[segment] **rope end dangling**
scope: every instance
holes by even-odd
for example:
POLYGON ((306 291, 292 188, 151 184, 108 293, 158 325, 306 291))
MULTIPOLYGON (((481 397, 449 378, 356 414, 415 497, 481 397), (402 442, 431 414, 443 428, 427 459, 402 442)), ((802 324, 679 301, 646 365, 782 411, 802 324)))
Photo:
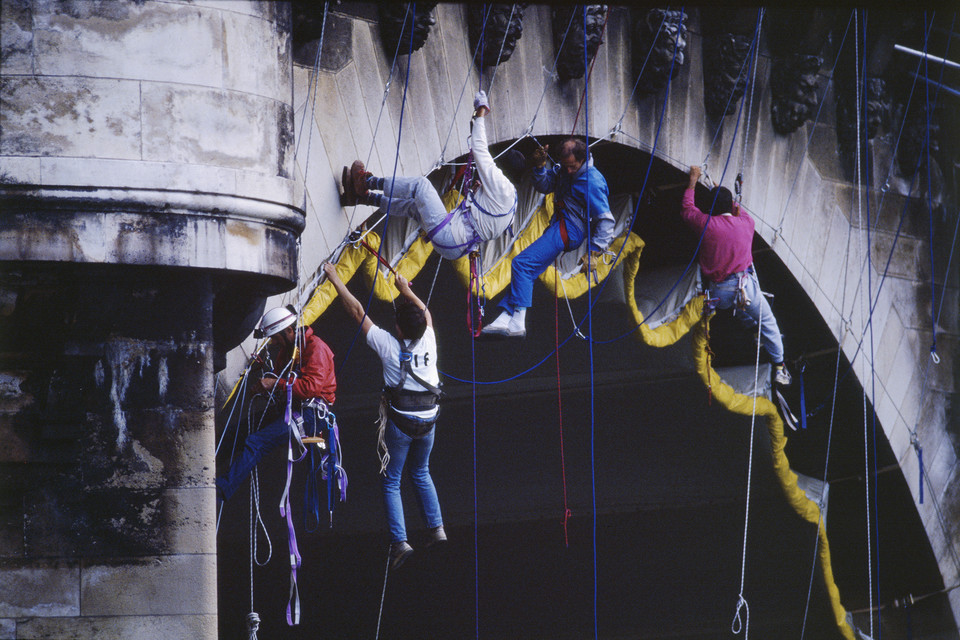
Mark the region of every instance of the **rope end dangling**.
POLYGON ((937 352, 936 347, 936 343, 933 343, 930 348, 931 357, 934 363, 935 364, 939 365, 941 360, 937 352))
POLYGON ((246 615, 246 620, 248 627, 248 640, 257 640, 257 632, 259 628, 260 618, 256 612, 251 612, 246 615))
POLYGON ((749 624, 749 607, 741 592, 738 596, 737 606, 731 626, 731 630, 734 635, 738 635, 742 630, 746 630, 748 634, 749 624), (741 620, 741 610, 745 611, 744 620, 741 620))

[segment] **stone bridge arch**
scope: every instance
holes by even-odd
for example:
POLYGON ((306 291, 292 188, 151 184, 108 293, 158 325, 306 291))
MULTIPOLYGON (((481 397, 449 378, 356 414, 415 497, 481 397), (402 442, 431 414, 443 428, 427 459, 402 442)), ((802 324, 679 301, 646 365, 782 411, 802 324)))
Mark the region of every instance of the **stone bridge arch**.
MULTIPOLYGON (((757 233, 783 266, 782 275, 797 284, 790 295, 804 296, 807 308, 841 346, 845 361, 855 359, 854 375, 864 387, 914 502, 947 588, 960 580, 957 558, 957 427, 951 404, 955 388, 957 274, 936 275, 946 300, 937 333, 939 365, 931 366, 930 269, 922 199, 906 197, 910 180, 894 175, 886 184, 865 190, 861 201, 843 163, 845 150, 832 107, 835 83, 830 82, 831 56, 807 82, 816 88, 815 99, 827 92, 823 117, 814 124, 811 117, 792 134, 777 133, 784 125, 770 116, 778 69, 776 31, 767 32, 757 59, 755 93, 747 95, 743 129, 735 135, 737 115, 708 116, 712 85, 705 89, 704 58, 717 54, 710 11, 688 10, 684 61, 670 84, 667 101, 662 90, 631 96, 638 75, 632 60, 638 10, 612 6, 583 101, 584 80, 551 78, 556 43, 550 6, 530 5, 523 12, 523 31, 508 62, 481 70, 470 62, 469 6, 442 3, 434 8, 427 41, 411 56, 399 56, 394 68, 382 42, 381 17, 372 6, 358 5, 329 13, 318 69, 307 63, 316 54, 317 39, 300 51, 301 63, 295 66, 295 113, 299 138, 298 170, 306 188, 307 229, 303 234, 301 279, 309 281, 321 260, 368 214, 340 208, 337 197, 339 168, 360 157, 378 174, 413 175, 424 175, 467 152, 467 130, 473 92, 493 80, 488 130, 491 142, 506 143, 531 135, 537 138, 577 134, 650 152, 680 173, 709 157, 709 175, 718 180, 729 151, 731 160, 723 183, 728 187, 742 165, 745 205, 757 219, 757 233), (868 249, 872 259, 869 276, 875 301, 871 330, 857 295, 869 278, 859 259, 845 259, 856 252, 864 261, 868 249), (919 503, 917 443, 923 448, 925 502, 919 503), (872 218, 868 235, 865 213, 869 205, 872 218), (910 212, 905 226, 898 225, 903 211, 910 212), (317 100, 305 98, 314 86, 317 100)), ((889 174, 893 141, 878 138, 871 146, 870 172, 877 177, 889 174)), ((949 596, 954 616, 960 618, 960 597, 955 590, 949 596)), ((820 14, 809 28, 823 30, 820 14)), ((944 202, 956 202, 956 195, 944 196, 944 202)), ((950 232, 952 222, 937 229, 950 232)))

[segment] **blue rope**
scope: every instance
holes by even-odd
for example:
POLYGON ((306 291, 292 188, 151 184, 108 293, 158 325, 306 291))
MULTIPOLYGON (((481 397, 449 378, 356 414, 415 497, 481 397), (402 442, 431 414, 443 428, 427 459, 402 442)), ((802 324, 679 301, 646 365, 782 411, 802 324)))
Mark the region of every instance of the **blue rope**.
MULTIPOLYGON (((385 212, 383 235, 376 251, 378 262, 381 262, 381 250, 390 220, 390 209, 399 161, 400 146, 405 105, 410 73, 410 58, 413 52, 414 31, 416 11, 416 2, 409 5, 412 11, 408 10, 411 20, 410 41, 400 115, 398 125, 397 144, 390 191, 385 212)), ((361 319, 348 347, 347 351, 338 369, 338 374, 341 376, 358 337, 362 331, 363 320, 367 318, 369 309, 372 302, 375 290, 375 281, 364 307, 364 315, 361 319)), ((403 28, 407 25, 405 20, 403 28)))
MULTIPOLYGON (((929 241, 931 273, 931 306, 932 340, 930 351, 933 358, 937 359, 936 303, 934 244, 934 222, 932 200, 932 181, 930 155, 930 136, 931 120, 930 89, 927 52, 929 38, 925 36, 923 56, 926 106, 926 157, 928 189, 927 194, 927 199, 929 218, 929 241)), ((926 26, 926 10, 924 16, 924 23, 926 26)), ((931 16, 931 27, 933 21, 931 16)))
MULTIPOLYGON (((473 380, 472 391, 473 431, 472 429, 473 451, 474 522, 474 559, 475 581, 475 614, 476 636, 478 640, 480 635, 479 620, 479 532, 478 500, 477 445, 477 395, 475 345, 475 340, 471 339, 471 371, 473 380)), ((471 316, 473 303, 471 299, 471 316)))
MULTIPOLYGON (((697 246, 684 270, 665 295, 649 315, 655 314, 669 298, 673 291, 677 288, 694 264, 710 221, 709 217, 702 231, 698 240, 697 246)), ((746 96, 746 90, 739 107, 734 131, 719 183, 721 184, 728 170, 741 120, 746 96)), ((648 321, 645 317, 641 322, 626 332, 614 338, 597 342, 597 344, 609 344, 620 340, 630 335, 648 321)), ((660 119, 654 143, 654 152, 659 137, 660 127, 666 108, 666 100, 669 95, 670 78, 669 75, 660 119)), ((645 175, 643 186, 640 193, 642 194, 647 182, 653 161, 653 152, 651 152, 651 160, 645 175)), ((712 202, 708 213, 712 216, 718 194, 714 194, 714 198, 712 202)), ((748 53, 748 58, 752 59, 753 48, 757 43, 756 36, 748 53)), ((638 201, 634 214, 634 219, 638 213, 640 202, 638 201)), ((759 13, 755 35, 759 32, 759 13)), ((674 61, 677 53, 677 47, 675 42, 674 61)), ((748 73, 749 74, 752 69, 752 61, 748 73)), ((614 263, 619 259, 619 251, 614 263)), ((577 325, 577 329, 582 325, 582 321, 577 325)), ((671 62, 671 76, 673 64, 671 62)), ((632 229, 633 219, 630 224, 632 229)), ((604 287, 607 281, 603 282, 604 287)))
MULTIPOLYGON (((846 41, 853 18, 853 12, 852 12, 847 25, 840 44, 838 48, 834 64, 830 72, 825 89, 819 103, 817 111, 804 151, 803 157, 806 157, 809 151, 823 107, 841 55, 846 41)), ((803 165, 802 161, 798 167, 781 215, 780 221, 778 223, 778 229, 782 226, 803 165)), ((904 128, 902 124, 900 131, 901 135, 904 128)), ((898 134, 897 146, 901 138, 898 134)), ((906 119, 903 120, 905 125, 906 119)))
MULTIPOLYGON (((599 640, 598 623, 598 580, 597 509, 595 455, 595 374, 592 330, 593 288, 590 281, 591 269, 591 252, 589 247, 591 234, 590 197, 585 197, 585 205, 588 247, 586 253, 587 272, 586 279, 588 294, 588 335, 591 339, 589 347, 590 387, 590 454, 592 511, 593 599, 594 627, 595 639, 599 640)), ((587 37, 587 11, 585 5, 582 9, 583 17, 583 26, 582 30, 584 63, 584 116, 585 130, 584 135, 587 152, 586 162, 590 161, 589 136, 589 83, 587 37)), ((587 193, 590 193, 590 172, 587 171, 587 193)))
MULTIPOLYGON (((876 297, 871 300, 870 313, 872 315, 879 301, 879 297, 887 277, 888 272, 902 229, 906 215, 910 197, 914 189, 918 187, 919 173, 922 161, 922 156, 917 159, 913 172, 911 182, 906 195, 894 239, 888 254, 885 268, 880 280, 876 297)), ((862 348, 865 332, 860 337, 854 354, 851 359, 845 372, 839 379, 840 383, 850 374, 862 348)), ((829 397, 809 413, 810 418, 814 416, 824 408, 829 401, 829 397)), ((938 103, 939 85, 933 96, 933 110, 938 103)), ((953 22, 951 22, 951 35, 948 41, 944 56, 948 54, 952 38, 953 22)), ((901 126, 901 134, 905 126, 907 114, 905 109, 903 124, 901 126)), ((899 135, 898 142, 893 151, 894 157, 899 143, 899 135)), ((942 67, 939 80, 941 82, 944 70, 942 67)), ((882 207, 883 196, 878 207, 882 207)), ((956 14, 953 16, 955 22, 956 14)), ((890 166, 892 172, 893 164, 890 166)), ((925 32, 929 34, 929 29, 925 32)), ((886 194, 885 190, 882 195, 886 194)))

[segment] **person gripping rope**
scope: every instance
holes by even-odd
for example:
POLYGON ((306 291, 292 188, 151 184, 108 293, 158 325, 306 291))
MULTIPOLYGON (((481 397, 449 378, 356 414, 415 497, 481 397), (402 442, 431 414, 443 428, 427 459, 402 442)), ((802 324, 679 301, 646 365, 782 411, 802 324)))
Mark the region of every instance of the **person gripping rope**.
POLYGON ((695 189, 701 174, 701 167, 694 165, 689 169, 689 182, 682 201, 681 218, 690 228, 703 235, 698 259, 705 286, 717 309, 735 308, 742 323, 753 330, 760 326, 760 340, 775 367, 774 381, 784 387, 792 383, 792 377, 784 363, 784 353, 781 333, 770 306, 760 288, 753 265, 752 246, 755 224, 751 216, 738 205, 734 207, 732 193, 724 187, 716 186, 710 192, 712 208, 709 216, 695 205, 695 189))
POLYGON ((323 267, 328 279, 334 286, 348 314, 360 325, 368 344, 382 360, 384 388, 380 412, 381 445, 386 451, 382 458, 382 489, 391 542, 390 549, 390 565, 392 569, 399 568, 414 550, 408 542, 400 490, 402 472, 406 463, 417 494, 421 515, 428 530, 427 547, 446 541, 440 505, 435 486, 429 470, 429 459, 434 445, 435 425, 439 412, 440 381, 437 366, 437 343, 430 312, 411 289, 408 281, 403 276, 397 275, 396 284, 402 296, 396 307, 396 337, 375 324, 365 313, 363 306, 339 278, 335 265, 326 262, 323 267))
POLYGON ((344 167, 342 175, 342 205, 349 206, 360 204, 378 207, 390 213, 416 221, 442 257, 453 260, 468 254, 482 243, 501 236, 514 220, 517 203, 516 185, 525 169, 525 158, 519 151, 510 150, 496 162, 488 149, 484 118, 490 111, 485 91, 478 91, 474 101, 475 112, 472 121, 472 149, 475 168, 475 184, 470 186, 461 205, 448 212, 432 183, 425 177, 377 177, 366 171, 362 161, 356 160, 350 168, 344 167))
POLYGON ((560 145, 560 164, 546 168, 548 147, 536 149, 532 158, 534 188, 542 193, 554 193, 554 217, 550 225, 539 238, 513 259, 511 269, 511 283, 507 294, 499 304, 504 310, 495 321, 483 328, 482 333, 518 337, 525 336, 525 312, 532 302, 533 282, 562 252, 576 250, 587 238, 588 230, 592 231, 589 241, 589 261, 585 255, 581 260, 581 272, 595 271, 598 262, 613 239, 615 222, 609 206, 609 190, 605 179, 588 155, 588 148, 581 138, 569 138, 560 145))
MULTIPOLYGON (((333 354, 328 345, 315 334, 311 327, 297 328, 297 314, 289 307, 277 307, 266 312, 258 323, 255 335, 270 338, 268 349, 275 364, 270 372, 254 384, 259 392, 273 395, 281 405, 286 402, 288 381, 285 377, 292 371, 297 375, 290 388, 294 406, 292 411, 300 412, 304 406, 314 402, 321 402, 331 406, 335 402, 336 383, 333 354), (301 348, 300 357, 295 357, 297 345, 301 348)), ((231 464, 226 474, 216 480, 217 495, 223 500, 229 499, 244 481, 263 456, 279 445, 287 441, 291 429, 282 414, 265 426, 248 434, 240 457, 231 464)), ((304 421, 314 420, 315 411, 302 411, 304 421)), ((305 429, 309 431, 314 425, 304 424, 305 429)))

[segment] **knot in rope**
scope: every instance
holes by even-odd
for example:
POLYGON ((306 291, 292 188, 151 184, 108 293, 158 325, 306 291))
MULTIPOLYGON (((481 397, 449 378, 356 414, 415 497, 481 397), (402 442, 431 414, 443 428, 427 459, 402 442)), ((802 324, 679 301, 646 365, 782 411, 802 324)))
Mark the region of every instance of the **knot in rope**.
POLYGON ((733 634, 737 635, 744 629, 746 638, 749 630, 749 607, 741 592, 738 596, 737 608, 731 625, 731 630, 733 634), (745 611, 744 619, 741 621, 741 609, 745 611))
POLYGON ((246 619, 248 627, 248 640, 256 640, 260 622, 260 616, 255 612, 251 612, 247 614, 246 619))
POLYGON ((939 365, 941 360, 937 352, 936 347, 936 343, 932 344, 930 349, 931 357, 934 363, 935 364, 939 365))
POLYGON ((545 65, 541 67, 544 73, 545 72, 547 76, 554 80, 559 80, 559 75, 557 71, 548 69, 545 65))

